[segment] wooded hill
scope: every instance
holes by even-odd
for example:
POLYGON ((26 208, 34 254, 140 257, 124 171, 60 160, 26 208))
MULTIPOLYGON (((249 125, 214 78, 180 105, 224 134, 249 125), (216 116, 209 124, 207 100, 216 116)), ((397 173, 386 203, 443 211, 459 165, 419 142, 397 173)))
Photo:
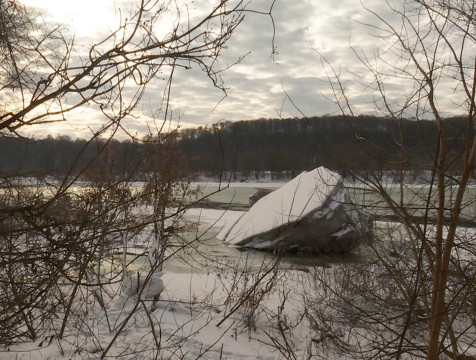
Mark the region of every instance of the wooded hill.
MULTIPOLYGON (((324 116, 299 119, 262 119, 249 121, 224 122, 211 126, 184 129, 168 136, 168 147, 160 147, 138 141, 110 141, 100 155, 104 142, 98 139, 88 144, 85 140, 72 140, 65 136, 54 138, 50 137, 37 141, 0 137, 0 172, 4 175, 27 175, 31 173, 61 175, 69 172, 76 173, 95 157, 102 162, 107 158, 114 173, 135 170, 134 178, 140 178, 147 169, 143 159, 155 152, 155 160, 160 168, 162 152, 173 153, 182 167, 188 169, 191 173, 217 177, 222 170, 239 173, 243 176, 258 176, 259 172, 268 171, 277 174, 284 171, 295 173, 322 165, 345 174, 349 170, 385 170, 398 169, 401 163, 405 170, 420 170, 431 169, 437 146, 438 129, 434 121, 396 120, 366 116, 350 117, 324 116), (173 137, 173 151, 169 146, 173 137)), ((444 133, 447 140, 449 156, 454 157, 456 163, 464 145, 462 134, 465 129, 465 119, 460 117, 445 119, 444 133)))

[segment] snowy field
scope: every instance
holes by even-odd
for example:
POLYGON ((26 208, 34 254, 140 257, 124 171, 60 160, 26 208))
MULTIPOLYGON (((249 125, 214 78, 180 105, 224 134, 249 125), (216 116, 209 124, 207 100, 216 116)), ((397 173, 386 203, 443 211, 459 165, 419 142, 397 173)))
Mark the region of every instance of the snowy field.
MULTIPOLYGON (((233 309, 233 294, 228 293, 236 279, 214 273, 203 274, 165 273, 163 279, 166 288, 154 310, 149 312, 139 309, 129 321, 106 358, 129 359, 198 359, 273 359, 282 358, 282 354, 272 344, 270 337, 274 330, 272 321, 277 322, 277 310, 281 304, 279 294, 270 294, 261 306, 266 312, 260 308, 253 315, 250 308, 241 309, 217 326, 233 309), (248 315, 248 323, 242 321, 248 315), (251 314, 246 314, 247 309, 251 314)), ((116 334, 110 331, 105 317, 93 313, 90 320, 94 320, 95 326, 93 334, 84 334, 72 328, 60 344, 54 337, 46 336, 34 342, 13 346, 0 352, 0 359, 98 359, 116 334)), ((137 303, 135 299, 120 297, 117 302, 108 304, 108 320, 118 327, 137 303)), ((302 327, 294 331, 293 340, 297 349, 306 349, 306 328, 302 327)), ((299 275, 287 272, 285 281, 290 281, 290 277, 299 275)), ((151 306, 146 301, 144 307, 151 306)))
MULTIPOLYGON (((60 359, 249 359, 342 359, 338 353, 317 353, 311 342, 324 337, 312 327, 307 317, 303 299, 309 298, 313 273, 324 270, 330 272, 344 264, 359 263, 366 253, 360 249, 353 256, 312 258, 295 255, 286 256, 278 261, 272 254, 256 251, 245 251, 225 245, 215 238, 222 228, 237 221, 245 212, 231 209, 247 207, 249 195, 257 188, 278 189, 284 183, 232 183, 226 190, 212 195, 206 199, 216 208, 189 208, 183 218, 192 226, 184 238, 193 239, 193 245, 165 262, 162 278, 165 288, 157 302, 124 295, 112 296, 121 293, 121 282, 111 285, 105 310, 86 303, 76 309, 62 340, 58 340, 56 333, 62 314, 60 309, 57 315, 58 323, 45 324, 47 331, 37 340, 0 349, 0 359, 11 360, 60 359)), ((144 252, 148 245, 139 237, 131 242, 131 254, 144 252)), ((199 186, 205 196, 217 191, 219 184, 202 182, 193 184, 199 186)), ((145 257, 139 256, 131 266, 131 270, 147 272, 145 257)), ((460 237, 476 237, 476 229, 465 229, 460 237)), ((376 229, 388 229, 389 222, 376 222, 376 229)), ((408 194, 409 199, 424 197, 411 190, 408 194)), ((394 232, 403 232, 397 224, 393 224, 394 232)), ((316 298, 324 295, 314 288, 316 298)), ((474 212, 474 206, 467 211, 474 212)))

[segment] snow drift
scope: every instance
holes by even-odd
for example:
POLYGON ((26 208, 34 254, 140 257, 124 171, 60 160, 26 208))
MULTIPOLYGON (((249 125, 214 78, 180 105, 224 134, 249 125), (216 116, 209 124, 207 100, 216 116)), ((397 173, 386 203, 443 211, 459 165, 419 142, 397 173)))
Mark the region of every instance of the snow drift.
POLYGON ((345 253, 350 251, 359 243, 361 239, 370 234, 372 222, 369 216, 364 214, 351 202, 350 197, 340 175, 323 167, 320 167, 312 171, 304 172, 277 190, 261 198, 245 213, 234 223, 222 229, 217 237, 227 244, 265 250, 276 251, 302 250, 317 253, 345 253))

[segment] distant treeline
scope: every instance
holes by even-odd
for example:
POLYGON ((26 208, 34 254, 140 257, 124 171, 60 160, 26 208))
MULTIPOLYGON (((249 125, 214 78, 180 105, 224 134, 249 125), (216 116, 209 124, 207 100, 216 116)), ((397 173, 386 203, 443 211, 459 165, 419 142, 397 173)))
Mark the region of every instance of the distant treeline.
MULTIPOLYGON (((366 116, 350 117, 331 116, 297 119, 262 119, 249 121, 224 122, 211 126, 185 129, 168 136, 173 138, 174 150, 169 147, 153 147, 140 141, 110 141, 103 152, 105 142, 98 140, 88 143, 84 140, 72 140, 65 136, 54 138, 50 137, 36 141, 0 137, 0 172, 4 175, 27 175, 32 173, 62 175, 70 171, 74 174, 84 168, 91 162, 103 162, 107 160, 113 173, 131 172, 138 179, 151 168, 146 163, 147 154, 173 151, 179 165, 194 174, 216 177, 223 171, 239 173, 243 176, 256 176, 266 170, 276 174, 287 171, 293 174, 322 165, 344 173, 349 170, 390 170, 402 167, 406 170, 420 170, 431 169, 437 147, 438 129, 434 121, 396 120, 366 116)), ((444 120, 444 132, 449 154, 457 163, 459 152, 463 150, 466 121, 462 116, 444 120)), ((160 168, 160 155, 154 158, 160 168)))
MULTIPOLYGON (((397 169, 401 166, 406 170, 424 170, 432 168, 437 147, 438 131, 435 121, 395 120, 368 116, 349 117, 337 116, 327 116, 298 119, 262 119, 251 121, 225 122, 209 127, 201 127, 194 129, 185 129, 180 132, 180 142, 182 151, 189 160, 189 168, 196 172, 208 172, 213 175, 217 173, 223 165, 224 169, 252 175, 264 170, 273 172, 290 171, 295 174, 303 170, 308 170, 322 165, 345 174, 346 170, 388 170, 397 169)), ((463 117, 446 118, 444 131, 447 146, 448 156, 457 159, 464 146, 464 138, 467 122, 463 117)))

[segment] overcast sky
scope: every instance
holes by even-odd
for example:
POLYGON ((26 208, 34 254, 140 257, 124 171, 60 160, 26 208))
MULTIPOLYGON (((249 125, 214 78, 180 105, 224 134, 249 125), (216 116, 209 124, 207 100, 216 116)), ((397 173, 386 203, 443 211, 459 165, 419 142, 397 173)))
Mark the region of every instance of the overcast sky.
MULTIPOLYGON (((273 60, 271 56, 273 27, 269 18, 261 15, 248 14, 229 42, 227 50, 223 53, 222 64, 232 62, 246 53, 251 53, 240 63, 225 72, 222 77, 229 88, 227 97, 217 106, 223 95, 219 90, 213 88, 211 83, 199 69, 180 71, 176 74, 172 92, 172 104, 183 126, 207 125, 220 121, 278 117, 301 116, 301 111, 305 116, 333 114, 339 109, 322 95, 329 94, 329 85, 326 80, 320 58, 316 50, 326 56, 336 69, 350 70, 356 62, 349 45, 372 54, 379 42, 362 23, 372 23, 375 17, 364 9, 358 0, 298 0, 294 1, 276 0, 273 11, 276 35, 275 43, 278 54, 273 60), (286 99, 285 90, 299 111, 286 99)), ((93 41, 114 26, 114 2, 109 0, 87 0, 75 1, 53 0, 23 0, 30 5, 44 7, 50 14, 49 20, 63 23, 76 34, 77 42, 93 41)), ((84 120, 76 120, 44 130, 53 133, 65 133, 75 136, 88 131, 84 120)), ((370 113, 374 111, 371 99, 365 96, 356 96, 355 107, 358 113, 370 113)), ((364 5, 385 15, 388 9, 382 0, 365 0, 364 5)), ((81 118, 86 119, 90 124, 100 120, 92 109, 82 109, 81 118)), ((135 121, 126 124, 131 131, 140 133, 145 130, 144 124, 135 121)), ((271 0, 256 0, 252 8, 265 9, 271 4, 271 0)), ((153 102, 158 96, 152 89, 145 97, 153 102)), ((349 84, 349 89, 356 95, 359 90, 356 85, 349 84)))

